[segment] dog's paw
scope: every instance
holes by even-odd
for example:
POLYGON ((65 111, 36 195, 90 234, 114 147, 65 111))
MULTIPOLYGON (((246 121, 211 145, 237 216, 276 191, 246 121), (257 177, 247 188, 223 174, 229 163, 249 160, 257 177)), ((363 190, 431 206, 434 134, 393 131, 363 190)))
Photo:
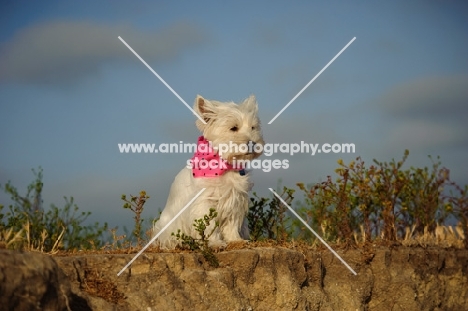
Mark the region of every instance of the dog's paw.
POLYGON ((240 249, 245 247, 251 242, 248 240, 234 240, 236 241, 231 241, 229 242, 227 247, 226 250, 240 249))
POLYGON ((208 244, 209 246, 210 247, 216 249, 222 249, 226 248, 227 244, 227 243, 221 240, 210 240, 208 244))

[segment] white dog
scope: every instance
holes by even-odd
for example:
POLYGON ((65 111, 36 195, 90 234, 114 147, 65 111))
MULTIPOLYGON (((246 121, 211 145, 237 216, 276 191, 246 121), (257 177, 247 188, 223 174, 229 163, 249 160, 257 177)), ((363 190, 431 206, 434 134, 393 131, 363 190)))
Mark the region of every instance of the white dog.
MULTIPOLYGON (((191 167, 186 167, 179 172, 172 184, 165 208, 153 229, 153 237, 176 216, 176 214, 203 188, 207 189, 160 235, 157 241, 162 248, 173 248, 180 243, 171 234, 179 229, 184 233, 193 237, 199 238, 198 234, 194 229, 194 220, 209 214, 209 209, 214 208, 217 212, 217 220, 219 226, 210 237, 210 245, 217 246, 226 245, 226 242, 237 241, 249 238, 248 228, 244 220, 247 213, 249 200, 248 193, 251 187, 248 174, 243 170, 235 167, 236 160, 253 160, 261 155, 263 148, 251 148, 258 144, 263 147, 264 143, 257 113, 258 109, 255 97, 251 96, 238 105, 232 102, 224 103, 205 99, 201 96, 197 96, 194 107, 195 112, 205 120, 206 124, 197 119, 196 125, 203 135, 198 140, 198 147, 191 161, 191 167), (220 146, 230 146, 227 151, 220 146), (211 145, 211 150, 205 149, 211 145)), ((211 228, 207 228, 207 233, 211 232, 211 228)))

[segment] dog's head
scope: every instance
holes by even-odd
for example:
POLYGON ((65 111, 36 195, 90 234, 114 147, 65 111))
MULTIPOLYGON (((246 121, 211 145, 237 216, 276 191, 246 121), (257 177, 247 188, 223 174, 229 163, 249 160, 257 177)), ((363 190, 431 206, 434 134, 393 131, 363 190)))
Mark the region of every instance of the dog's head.
POLYGON ((258 106, 254 95, 252 95, 241 103, 237 104, 230 102, 224 103, 211 100, 207 100, 198 95, 195 102, 194 109, 197 114, 207 123, 205 124, 199 120, 196 121, 196 125, 206 139, 212 143, 213 148, 217 149, 221 157, 231 163, 233 159, 250 160, 254 159, 260 156, 263 150, 264 143, 261 130, 260 121, 257 114, 258 110, 258 106))

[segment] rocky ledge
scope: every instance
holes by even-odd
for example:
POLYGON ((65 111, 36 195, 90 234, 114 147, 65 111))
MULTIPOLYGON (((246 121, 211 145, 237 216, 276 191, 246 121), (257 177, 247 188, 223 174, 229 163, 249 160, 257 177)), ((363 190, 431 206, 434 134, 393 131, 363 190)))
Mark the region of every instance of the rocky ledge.
POLYGON ((199 253, 144 253, 120 276, 116 275, 135 255, 100 254, 75 256, 50 256, 38 253, 19 252, 0 250, 0 310, 240 310, 465 310, 468 305, 468 250, 433 248, 415 248, 403 247, 340 251, 340 255, 358 272, 356 277, 328 251, 298 250, 276 247, 266 247, 225 251, 217 254, 220 266, 213 269, 199 253))

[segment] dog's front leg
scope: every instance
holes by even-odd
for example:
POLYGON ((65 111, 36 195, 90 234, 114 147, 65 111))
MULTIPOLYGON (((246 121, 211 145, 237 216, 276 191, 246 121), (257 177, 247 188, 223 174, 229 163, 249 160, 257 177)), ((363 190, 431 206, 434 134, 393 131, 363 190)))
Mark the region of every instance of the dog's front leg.
POLYGON ((226 211, 225 217, 220 225, 221 232, 223 239, 227 242, 242 241, 249 238, 248 227, 244 226, 245 221, 245 217, 248 210, 248 198, 246 194, 242 193, 243 194, 233 194, 232 196, 236 198, 236 200, 228 200, 221 209, 222 210, 226 211))

